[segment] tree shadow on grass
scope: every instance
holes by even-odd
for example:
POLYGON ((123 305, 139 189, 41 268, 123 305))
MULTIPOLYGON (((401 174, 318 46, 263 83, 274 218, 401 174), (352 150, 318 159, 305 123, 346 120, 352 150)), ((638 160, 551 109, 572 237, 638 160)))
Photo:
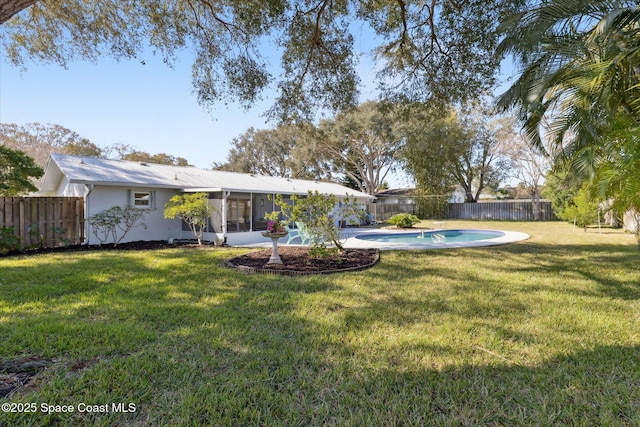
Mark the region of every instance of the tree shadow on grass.
MULTIPOLYGON (((498 298, 501 285, 474 272, 451 269, 460 253, 397 254, 368 271, 341 276, 298 278, 244 275, 212 265, 206 278, 189 271, 204 262, 216 264, 219 258, 198 255, 187 258, 161 252, 158 256, 174 259, 183 270, 176 273, 138 261, 135 285, 129 284, 124 270, 102 283, 99 276, 86 286, 99 296, 88 304, 62 308, 67 299, 89 297, 69 286, 51 301, 48 313, 25 313, 6 319, 0 327, 23 331, 35 328, 34 338, 16 337, 13 346, 82 358, 110 354, 110 358, 73 375, 60 370, 29 394, 15 396, 14 401, 49 399, 61 404, 85 401, 135 401, 139 410, 134 414, 81 415, 57 414, 37 421, 83 425, 141 423, 145 424, 276 425, 519 425, 609 424, 630 425, 640 423, 640 348, 636 345, 594 345, 560 354, 566 346, 540 362, 527 363, 484 350, 462 335, 440 342, 429 340, 429 329, 425 327, 420 339, 403 340, 406 335, 417 333, 413 325, 441 324, 450 316, 469 320, 468 335, 485 329, 496 334, 496 341, 514 341, 523 346, 539 344, 546 338, 517 329, 517 325, 494 320, 527 320, 530 307, 507 293, 498 298), (56 341, 43 345, 37 331, 43 326, 56 341), (375 328, 387 344, 370 340, 375 328), (87 348, 72 350, 76 337, 87 348), (444 287, 457 284, 461 288, 442 294, 444 287), (478 298, 493 289, 495 298, 478 298), (398 271, 407 272, 404 282, 398 271), (399 334, 397 343, 390 335, 399 334)), ((519 257, 504 250, 467 250, 461 255, 477 262, 491 258, 495 261, 519 257)), ((536 262, 561 270, 562 249, 536 262)), ((33 414, 10 414, 14 422, 34 422, 33 414)), ((587 263, 572 267, 581 275, 587 263)), ((532 266, 522 266, 524 273, 535 274, 532 266)), ((82 263, 87 270, 102 264, 82 263)), ((622 294, 633 300, 633 292, 623 290, 622 294)), ((592 273, 598 279, 610 271, 592 273)), ((21 303, 38 301, 29 295, 21 303)), ((624 286, 617 278, 611 286, 624 286)), ((606 288, 601 296, 612 295, 606 288)))
POLYGON ((395 251, 392 256, 381 255, 382 265, 374 269, 381 282, 393 280, 401 286, 403 281, 422 277, 427 284, 434 278, 456 279, 459 283, 482 283, 484 278, 482 270, 489 267, 494 272, 515 275, 521 274, 534 276, 555 275, 574 275, 597 284, 597 288, 590 288, 591 295, 605 295, 626 300, 640 299, 640 253, 634 246, 622 245, 544 245, 529 242, 493 247, 444 250, 408 251, 395 251), (464 267, 457 268, 462 262, 466 263, 464 267))
MULTIPOLYGON (((445 344, 425 340, 398 342, 386 348, 375 343, 368 349, 365 337, 372 327, 392 326, 390 333, 397 327, 423 320, 426 310, 435 317, 453 314, 471 319, 478 316, 478 312, 436 301, 431 302, 394 299, 370 301, 363 307, 348 307, 327 301, 341 292, 339 281, 330 289, 324 289, 328 296, 312 308, 300 303, 300 280, 264 283, 258 281, 245 284, 235 300, 228 302, 230 308, 242 310, 236 316, 217 319, 214 330, 225 337, 224 344, 209 348, 208 358, 197 356, 208 351, 204 343, 212 331, 203 329, 189 336, 191 356, 200 362, 204 378, 195 385, 188 398, 182 401, 183 422, 214 424, 351 425, 633 425, 640 421, 640 349, 637 345, 595 345, 589 348, 556 355, 535 364, 513 361, 477 346, 462 348, 454 337, 445 344), (300 314, 305 307, 316 311, 312 314, 300 314), (436 365, 434 360, 450 360, 449 364, 436 365)), ((479 312, 486 317, 486 326, 495 328, 501 340, 515 340, 526 346, 545 339, 490 322, 497 306, 488 306, 479 312)), ((309 280, 313 288, 327 279, 309 280)))
POLYGON ((348 424, 364 425, 357 413, 366 413, 380 425, 394 424, 400 421, 407 425, 637 425, 640 420, 640 347, 602 346, 547 360, 538 366, 517 366, 498 363, 487 365, 466 365, 441 369, 407 370, 402 366, 388 367, 358 380, 349 381, 348 396, 336 412, 343 414, 348 424), (347 408, 351 403, 358 408, 347 408))

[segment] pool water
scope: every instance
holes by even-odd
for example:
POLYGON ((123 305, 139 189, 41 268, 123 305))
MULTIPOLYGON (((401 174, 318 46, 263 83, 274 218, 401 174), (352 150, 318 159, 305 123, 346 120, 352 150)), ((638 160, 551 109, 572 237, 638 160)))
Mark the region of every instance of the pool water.
POLYGON ((426 246, 437 246, 443 244, 462 242, 470 242, 481 241, 499 238, 505 236, 505 232, 490 230, 436 230, 432 231, 411 232, 399 233, 383 233, 367 234, 356 236, 357 239, 384 243, 393 243, 409 245, 426 246))

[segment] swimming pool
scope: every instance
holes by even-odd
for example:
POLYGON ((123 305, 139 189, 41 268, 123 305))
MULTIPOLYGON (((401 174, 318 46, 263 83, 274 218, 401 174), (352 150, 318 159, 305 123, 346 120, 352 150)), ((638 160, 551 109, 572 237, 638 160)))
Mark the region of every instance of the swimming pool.
POLYGON ((529 239, 529 234, 509 231, 488 230, 458 229, 456 230, 426 230, 406 232, 372 232, 359 234, 350 238, 347 246, 354 247, 371 247, 383 249, 414 249, 447 248, 499 245, 529 239))

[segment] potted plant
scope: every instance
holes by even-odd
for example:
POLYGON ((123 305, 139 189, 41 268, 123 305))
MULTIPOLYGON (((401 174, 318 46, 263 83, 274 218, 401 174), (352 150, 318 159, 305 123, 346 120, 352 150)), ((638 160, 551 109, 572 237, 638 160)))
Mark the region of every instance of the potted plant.
POLYGON ((272 238, 275 237, 280 238, 286 236, 289 232, 285 229, 285 225, 281 222, 276 220, 270 220, 267 225, 266 231, 262 233, 263 236, 272 238))

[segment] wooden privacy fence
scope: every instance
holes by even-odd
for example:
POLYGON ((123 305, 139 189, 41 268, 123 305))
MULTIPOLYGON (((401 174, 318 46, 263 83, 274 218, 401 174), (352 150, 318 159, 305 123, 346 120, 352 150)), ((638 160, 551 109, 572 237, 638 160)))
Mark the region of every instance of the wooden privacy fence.
MULTIPOLYGON (((529 201, 499 201, 495 202, 465 203, 449 203, 447 211, 447 218, 452 219, 496 220, 534 220, 532 203, 529 201)), ((553 212, 550 201, 546 200, 540 200, 538 204, 539 215, 538 220, 544 221, 559 220, 553 212)))
POLYGON ((26 248, 45 247, 55 247, 73 244, 81 244, 84 240, 84 199, 80 197, 0 197, 0 228, 13 228, 15 236, 19 236, 21 245, 26 248))

